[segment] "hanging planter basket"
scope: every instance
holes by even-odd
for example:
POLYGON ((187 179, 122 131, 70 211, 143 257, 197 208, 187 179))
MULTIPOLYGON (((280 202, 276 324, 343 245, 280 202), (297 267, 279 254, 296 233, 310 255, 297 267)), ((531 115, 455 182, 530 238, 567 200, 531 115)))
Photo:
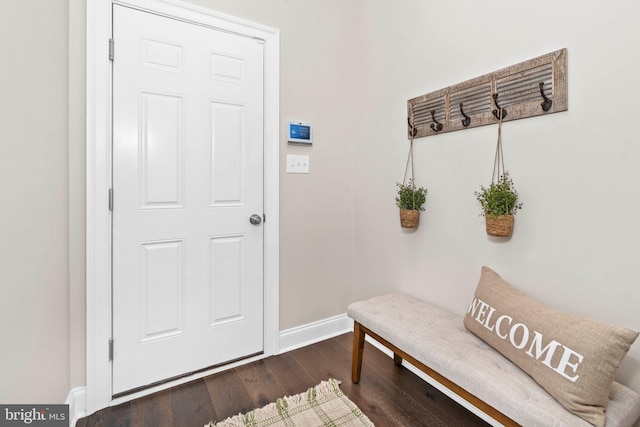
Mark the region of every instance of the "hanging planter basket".
POLYGON ((513 232, 514 219, 514 215, 501 215, 497 216, 487 215, 485 216, 486 228, 486 233, 491 236, 502 237, 510 237, 513 232))
POLYGON ((397 183, 398 191, 395 199, 396 205, 400 210, 400 222, 402 228, 414 229, 418 227, 419 221, 420 211, 425 209, 423 206, 426 200, 427 189, 423 187, 416 187, 414 179, 413 154, 413 134, 411 134, 409 152, 406 165, 403 184, 397 183), (408 178, 409 170, 411 171, 410 178, 408 178))
POLYGON ((499 118, 498 133, 498 137, 494 162, 491 185, 487 188, 481 186, 481 191, 475 193, 477 199, 481 205, 483 210, 482 216, 485 216, 486 232, 489 236, 504 237, 510 237, 513 232, 514 216, 518 209, 521 209, 522 203, 518 203, 518 194, 508 173, 504 167, 504 160, 502 150, 502 145, 501 130, 502 120, 506 113, 501 107, 500 113, 495 116, 499 118))
POLYGON ((420 212, 419 210, 400 209, 400 222, 402 228, 417 228, 419 224, 420 212))

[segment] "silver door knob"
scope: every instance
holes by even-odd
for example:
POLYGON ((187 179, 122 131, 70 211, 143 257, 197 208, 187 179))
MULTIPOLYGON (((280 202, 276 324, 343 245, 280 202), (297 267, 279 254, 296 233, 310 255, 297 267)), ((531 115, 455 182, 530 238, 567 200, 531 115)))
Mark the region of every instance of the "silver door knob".
POLYGON ((261 224, 262 220, 261 216, 256 214, 252 214, 249 219, 250 223, 254 225, 258 225, 261 224))

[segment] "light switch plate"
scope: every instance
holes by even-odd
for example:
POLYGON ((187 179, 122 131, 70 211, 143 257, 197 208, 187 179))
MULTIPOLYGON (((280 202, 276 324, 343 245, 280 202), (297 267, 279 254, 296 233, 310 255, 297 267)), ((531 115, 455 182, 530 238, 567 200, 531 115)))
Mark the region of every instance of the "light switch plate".
POLYGON ((287 155, 287 165, 286 172, 294 174, 309 174, 309 155, 287 155))

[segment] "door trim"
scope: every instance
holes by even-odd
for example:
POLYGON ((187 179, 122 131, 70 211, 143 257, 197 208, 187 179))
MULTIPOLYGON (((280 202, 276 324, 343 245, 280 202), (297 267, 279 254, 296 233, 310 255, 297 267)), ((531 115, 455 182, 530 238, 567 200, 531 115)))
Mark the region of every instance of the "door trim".
MULTIPOLYGON (((108 193, 111 185, 111 149, 112 107, 111 66, 108 55, 112 24, 112 4, 119 4, 193 23, 256 38, 264 42, 264 204, 266 219, 264 226, 264 305, 264 357, 279 353, 279 31, 274 29, 176 0, 97 0, 87 2, 86 127, 86 303, 87 415, 113 404, 111 377, 112 367, 109 358, 109 342, 112 322, 111 309, 111 218, 108 193)), ((114 52, 117 61, 117 45, 114 52)))

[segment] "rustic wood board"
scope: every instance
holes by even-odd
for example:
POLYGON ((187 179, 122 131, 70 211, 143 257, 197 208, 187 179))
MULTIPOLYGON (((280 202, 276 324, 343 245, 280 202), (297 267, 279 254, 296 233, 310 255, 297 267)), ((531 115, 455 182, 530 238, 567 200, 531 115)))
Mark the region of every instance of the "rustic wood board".
POLYGON ((481 126, 498 123, 499 119, 498 105, 507 113, 503 115, 503 121, 508 121, 549 114, 568 110, 567 95, 567 49, 565 48, 473 79, 408 100, 407 105, 408 112, 407 135, 416 138, 429 136, 481 126), (547 111, 542 106, 544 99, 540 90, 552 102, 547 102, 547 111))

